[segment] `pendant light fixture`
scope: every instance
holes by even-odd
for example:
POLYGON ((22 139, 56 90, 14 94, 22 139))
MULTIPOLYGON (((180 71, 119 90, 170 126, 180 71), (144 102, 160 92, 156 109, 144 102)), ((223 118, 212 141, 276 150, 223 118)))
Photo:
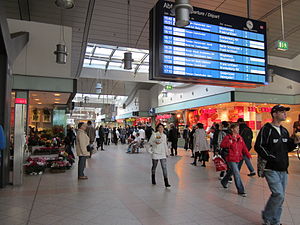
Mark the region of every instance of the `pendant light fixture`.
MULTIPOLYGON (((124 53, 124 60, 123 58, 124 68, 126 70, 131 70, 132 68, 132 63, 133 61, 132 56, 132 52, 128 51, 124 53)), ((127 36, 128 48, 130 45, 131 28, 130 13, 130 0, 128 0, 127 11, 127 36)))
POLYGON ((190 18, 189 16, 193 9, 193 7, 189 4, 189 0, 175 0, 175 4, 173 5, 173 9, 172 9, 175 13, 175 25, 178 27, 184 27, 189 25, 190 23, 190 18))
POLYGON ((73 2, 73 6, 74 4, 73 0, 58 0, 55 2, 57 6, 61 8, 61 16, 60 33, 60 41, 56 46, 56 51, 54 51, 54 53, 56 56, 56 63, 59 64, 66 64, 67 62, 67 55, 68 55, 66 46, 64 34, 63 17, 63 9, 69 9, 71 8, 66 8, 61 5, 62 3, 73 2))

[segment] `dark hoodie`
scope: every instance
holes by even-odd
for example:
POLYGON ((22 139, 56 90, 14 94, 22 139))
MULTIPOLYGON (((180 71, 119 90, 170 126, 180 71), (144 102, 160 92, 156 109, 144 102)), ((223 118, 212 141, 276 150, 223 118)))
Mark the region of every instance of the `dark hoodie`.
POLYGON ((239 133, 240 135, 243 139, 246 145, 248 150, 251 150, 252 146, 253 133, 251 129, 251 128, 248 127, 245 123, 241 123, 239 126, 239 133))
POLYGON ((255 150, 261 158, 267 161, 265 169, 269 169, 277 171, 287 171, 289 164, 288 152, 293 151, 296 147, 292 138, 290 138, 289 133, 286 128, 280 125, 281 136, 278 132, 269 122, 263 126, 258 135, 256 141, 255 146, 255 150))

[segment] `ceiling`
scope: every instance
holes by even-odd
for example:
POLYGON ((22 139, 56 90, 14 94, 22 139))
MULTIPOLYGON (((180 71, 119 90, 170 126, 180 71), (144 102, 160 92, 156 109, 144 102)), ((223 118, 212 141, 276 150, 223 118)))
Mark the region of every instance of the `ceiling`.
POLYGON ((70 96, 70 93, 63 93, 45 92, 35 92, 31 91, 29 94, 29 104, 36 107, 42 107, 50 105, 63 105, 67 104, 68 101, 70 96))
MULTIPOLYGON (((72 43, 72 76, 77 77, 80 75, 87 43, 91 43, 143 49, 148 49, 148 35, 149 37, 148 24, 149 11, 158 0, 130 0, 131 4, 130 9, 130 34, 128 37, 127 20, 127 1, 123 0, 75 0, 75 8, 68 10, 63 10, 62 17, 63 25, 69 26, 73 28, 72 43)), ((252 0, 252 18, 262 20, 267 22, 269 55, 277 56, 291 59, 300 54, 300 46, 297 41, 300 39, 300 0, 284 0, 285 35, 286 39, 289 43, 289 50, 285 52, 276 51, 273 42, 281 38, 280 0, 252 0)), ((20 16, 20 8, 24 15, 24 9, 23 5, 28 3, 29 12, 30 20, 39 22, 55 24, 60 24, 61 18, 61 12, 54 4, 55 0, 7 0, 3 2, 8 18, 12 18, 19 19, 24 16, 20 16), (18 2, 22 3, 19 8, 18 2)), ((194 6, 222 12, 245 17, 247 15, 246 0, 191 0, 190 3, 194 6)))

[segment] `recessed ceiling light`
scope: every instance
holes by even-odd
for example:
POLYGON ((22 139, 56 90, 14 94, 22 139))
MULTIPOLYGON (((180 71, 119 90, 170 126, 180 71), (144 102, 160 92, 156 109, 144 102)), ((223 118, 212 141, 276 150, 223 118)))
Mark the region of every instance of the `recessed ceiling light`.
POLYGON ((62 95, 60 94, 56 94, 58 93, 54 94, 54 96, 58 97, 62 95))
POLYGON ((35 101, 39 101, 41 99, 36 98, 38 99, 34 99, 35 101))
POLYGON ((39 105, 43 103, 39 102, 36 104, 40 104, 39 105))
POLYGON ((55 104, 59 104, 61 102, 54 102, 55 104))
POLYGON ((37 94, 32 94, 32 96, 37 96, 37 94))
POLYGON ((60 99, 58 98, 54 99, 57 101, 60 101, 60 99))

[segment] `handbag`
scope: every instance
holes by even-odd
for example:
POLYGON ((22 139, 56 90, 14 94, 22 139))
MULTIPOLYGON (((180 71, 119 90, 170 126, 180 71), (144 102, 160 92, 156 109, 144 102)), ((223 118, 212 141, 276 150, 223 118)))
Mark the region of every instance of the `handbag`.
POLYGON ((216 170, 217 172, 222 171, 226 171, 227 169, 227 165, 225 161, 220 155, 217 155, 213 157, 212 161, 213 161, 216 168, 216 170))
POLYGON ((92 145, 88 144, 90 145, 87 145, 87 151, 90 152, 94 149, 93 148, 92 145))

